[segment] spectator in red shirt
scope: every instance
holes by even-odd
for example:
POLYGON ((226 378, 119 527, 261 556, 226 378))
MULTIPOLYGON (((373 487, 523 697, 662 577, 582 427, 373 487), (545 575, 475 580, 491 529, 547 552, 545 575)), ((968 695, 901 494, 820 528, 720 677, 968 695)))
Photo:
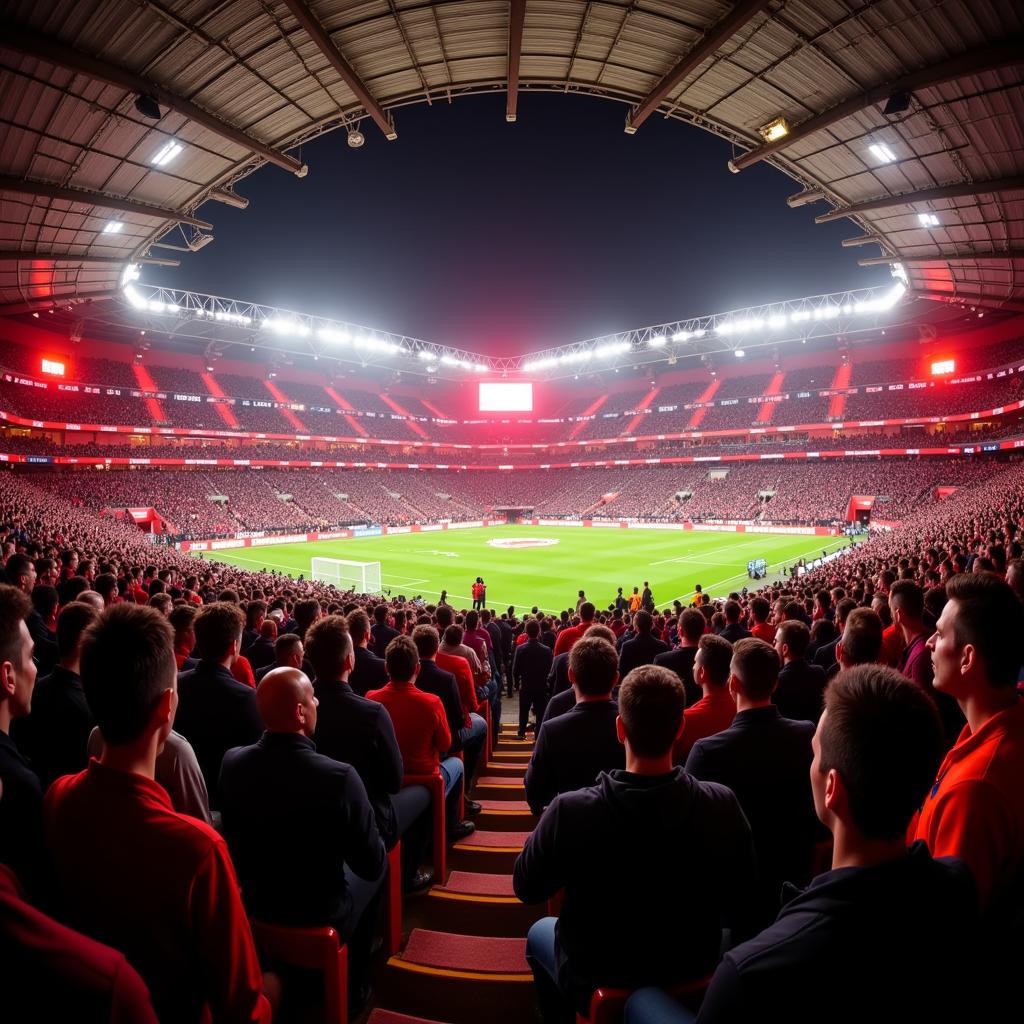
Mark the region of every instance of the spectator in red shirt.
POLYGON ((776 627, 767 622, 772 608, 766 598, 756 597, 750 603, 751 617, 753 621, 750 631, 752 636, 774 645, 775 639, 776 627))
POLYGON ((458 819, 459 796, 464 770, 463 762, 456 756, 445 756, 452 746, 452 738, 442 703, 436 695, 420 691, 415 685, 420 666, 417 648, 412 638, 395 637, 387 646, 385 657, 390 682, 381 689, 371 691, 365 696, 384 705, 392 720, 406 775, 441 775, 445 782, 447 818, 447 838, 449 842, 465 837, 476 829, 472 821, 458 819))
POLYGON ((694 679, 702 688, 703 698, 684 712, 684 729, 674 748, 675 763, 683 764, 694 744, 703 737, 713 735, 729 727, 735 715, 735 702, 728 688, 732 655, 732 645, 721 637, 706 633, 700 640, 694 664, 694 679))
POLYGON ((946 585, 948 601, 928 642, 934 666, 934 685, 938 691, 956 698, 966 718, 966 726, 940 766, 936 781, 926 797, 919 818, 911 827, 910 837, 925 840, 934 857, 957 856, 970 867, 978 887, 982 909, 997 915, 1017 912, 1020 905, 1009 898, 1024 869, 1024 707, 1015 689, 1022 661, 1024 612, 1009 586, 993 574, 955 575, 946 585))
POLYGON ((199 663, 198 659, 191 656, 196 644, 196 639, 194 625, 197 609, 190 605, 179 605, 173 609, 169 617, 169 621, 174 631, 174 650, 176 663, 178 671, 188 671, 196 667, 199 663))
POLYGON ((585 600, 579 607, 580 623, 575 626, 570 626, 563 629, 557 634, 554 651, 554 656, 569 651, 576 642, 581 639, 593 622, 596 612, 594 604, 585 600))
POLYGON ((208 1009, 216 1021, 263 1022, 272 1018, 249 926, 239 895, 238 883, 224 840, 207 824, 174 812, 166 791, 154 781, 156 757, 171 729, 177 703, 173 634, 165 619, 153 610, 124 603, 109 609, 85 635, 81 665, 82 683, 104 740, 104 753, 83 772, 56 780, 44 802, 44 819, 61 900, 75 926, 124 953, 147 982, 160 1020, 187 1022, 200 1021, 208 1009))

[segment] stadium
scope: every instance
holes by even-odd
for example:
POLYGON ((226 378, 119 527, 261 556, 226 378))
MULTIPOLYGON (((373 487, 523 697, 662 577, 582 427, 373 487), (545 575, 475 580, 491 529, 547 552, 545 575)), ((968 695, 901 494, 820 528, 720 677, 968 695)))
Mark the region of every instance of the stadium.
POLYGON ((1012 967, 1024 952, 1024 459, 1024 16, 1005 0, 689 0, 365 0, 54 0, 2 6, 0 50, 0 882, 3 1019, 136 1022, 323 1021, 327 1024, 709 1023, 757 1019, 983 1021, 1013 1013, 1012 967))

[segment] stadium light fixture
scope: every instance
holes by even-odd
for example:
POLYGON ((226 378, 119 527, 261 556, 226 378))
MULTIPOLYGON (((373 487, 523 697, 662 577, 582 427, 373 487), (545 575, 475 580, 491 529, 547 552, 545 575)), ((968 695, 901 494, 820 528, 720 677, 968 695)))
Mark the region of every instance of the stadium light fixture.
POLYGON ((151 164, 158 167, 166 166, 180 154, 183 148, 181 144, 173 140, 171 140, 161 147, 151 159, 151 164))
POLYGON ((770 316, 767 322, 769 327, 773 329, 779 329, 785 327, 787 322, 786 316, 784 315, 774 315, 770 316))
POLYGON ((141 93, 136 96, 134 106, 137 112, 144 118, 148 120, 158 121, 162 118, 162 113, 157 99, 150 95, 145 93, 141 93))
POLYGON ((310 332, 309 328, 302 324, 292 321, 268 319, 262 322, 261 327, 272 331, 277 334, 284 335, 290 335, 300 337, 308 336, 310 332))
POLYGON ((649 346, 653 348, 659 348, 664 346, 667 340, 664 335, 655 335, 650 338, 648 342, 649 346))
POLYGON ((688 331, 684 330, 676 332, 672 336, 672 342, 682 342, 688 340, 690 335, 688 331))
POLYGON ((882 143, 874 143, 869 146, 869 151, 881 164, 886 164, 896 161, 896 154, 886 145, 882 143))
POLYGON ((112 220, 113 221, 108 221, 102 230, 102 233, 106 233, 115 234, 120 233, 123 229, 124 225, 122 221, 112 220))
POLYGON ((734 350, 734 354, 736 358, 743 358, 745 355, 745 350, 741 348, 734 350))
POLYGON ((436 354, 427 350, 420 350, 418 354, 418 358, 425 361, 437 361, 438 358, 436 354))
POLYGON ((626 341, 621 341, 603 344, 599 346, 594 350, 594 354, 599 358, 609 358, 630 350, 630 343, 626 341))
POLYGON ((919 213, 918 216, 919 223, 924 227, 934 227, 939 226, 940 221, 937 215, 933 213, 919 213))
POLYGON ((333 344, 343 344, 350 341, 350 334, 346 331, 341 329, 325 327, 318 330, 318 336, 322 341, 333 344))
POLYGON ((706 330, 701 328, 702 329, 697 329, 692 332, 692 336, 695 338, 702 338, 707 334, 706 330))
POLYGON ((165 303, 159 300, 150 300, 147 305, 148 310, 151 312, 160 314, 165 312, 165 303))
POLYGON ((785 136, 789 133, 789 125, 783 117, 779 117, 759 129, 759 133, 766 142, 771 143, 777 141, 785 136))

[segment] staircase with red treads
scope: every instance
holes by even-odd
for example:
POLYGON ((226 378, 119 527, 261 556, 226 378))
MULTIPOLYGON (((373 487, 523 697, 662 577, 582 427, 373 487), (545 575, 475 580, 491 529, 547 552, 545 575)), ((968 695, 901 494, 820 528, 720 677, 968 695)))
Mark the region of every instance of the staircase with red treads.
POLYGON ((513 895, 512 865, 537 821, 526 804, 523 780, 533 741, 516 739, 516 725, 501 725, 499 737, 488 761, 482 763, 471 795, 482 804, 474 833, 449 847, 449 876, 438 880, 426 894, 406 898, 406 918, 412 925, 399 952, 388 959, 374 985, 377 1007, 369 1015, 368 1024, 517 1024, 534 1019, 536 1002, 533 978, 525 958, 526 936, 531 925, 546 913, 546 906, 526 906, 513 895))
MULTIPOLYGON (((697 399, 697 403, 705 403, 710 402, 720 386, 721 382, 719 378, 715 377, 709 384, 697 399)), ((706 415, 708 410, 703 406, 693 410, 692 414, 687 425, 687 429, 694 429, 699 426, 706 415)))
MULTIPOLYGON (((782 371, 777 371, 773 375, 768 385, 763 392, 762 397, 769 398, 780 394, 785 375, 782 371)), ((767 423, 771 421, 774 414, 775 408, 777 403, 771 402, 765 402, 760 405, 757 418, 757 423, 767 423)))
POLYGON ((291 399, 271 380, 265 380, 264 384, 276 402, 280 403, 278 410, 284 418, 293 428, 301 433, 308 433, 308 430, 292 409, 286 408, 291 399))
MULTIPOLYGON (((837 369, 830 386, 831 390, 845 389, 849 387, 852 376, 852 363, 844 360, 837 369)), ((847 396, 843 394, 833 394, 830 401, 827 415, 829 420, 837 420, 842 418, 845 410, 847 396)))

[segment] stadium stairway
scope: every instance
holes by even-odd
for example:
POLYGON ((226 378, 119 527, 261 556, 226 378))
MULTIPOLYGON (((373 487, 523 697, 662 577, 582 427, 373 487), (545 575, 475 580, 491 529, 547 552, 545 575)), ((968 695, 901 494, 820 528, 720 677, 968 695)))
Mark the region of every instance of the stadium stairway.
POLYGON ((530 926, 547 912, 544 906, 525 906, 515 897, 512 884, 512 866, 537 821, 526 803, 523 782, 533 743, 516 739, 516 725, 503 724, 489 762, 482 766, 471 795, 483 805, 473 834, 449 847, 448 874, 423 895, 406 898, 405 920, 409 929, 400 952, 389 958, 375 979, 376 1008, 369 1015, 367 1024, 490 1024, 518 1024, 535 1019, 535 993, 532 975, 525 959, 526 936, 530 926))

